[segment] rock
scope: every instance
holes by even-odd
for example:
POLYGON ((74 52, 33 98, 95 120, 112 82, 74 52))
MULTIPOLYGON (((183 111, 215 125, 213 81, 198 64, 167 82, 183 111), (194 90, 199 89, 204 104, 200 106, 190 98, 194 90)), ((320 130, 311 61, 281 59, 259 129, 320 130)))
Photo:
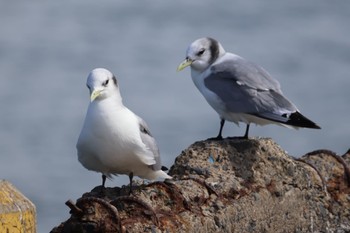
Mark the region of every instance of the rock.
POLYGON ((72 216, 68 220, 52 230, 53 233, 74 232, 234 232, 350 232, 350 173, 349 168, 350 152, 341 157, 327 150, 322 150, 311 152, 298 159, 288 156, 272 139, 258 139, 227 139, 220 141, 204 141, 196 142, 178 156, 169 172, 174 179, 170 181, 151 183, 147 185, 140 184, 134 188, 133 195, 127 197, 128 187, 102 189, 98 187, 78 199, 76 204, 71 201, 67 203, 70 207, 72 216))

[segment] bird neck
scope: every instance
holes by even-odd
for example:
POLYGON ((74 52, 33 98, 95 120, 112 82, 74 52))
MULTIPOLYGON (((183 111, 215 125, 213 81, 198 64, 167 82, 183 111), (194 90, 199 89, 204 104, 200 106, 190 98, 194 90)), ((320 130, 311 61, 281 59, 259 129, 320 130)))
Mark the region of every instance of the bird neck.
POLYGON ((109 100, 110 101, 116 104, 117 103, 119 104, 117 105, 123 106, 123 101, 121 95, 118 93, 117 93, 113 95, 108 98, 109 100))
POLYGON ((106 96, 103 98, 97 100, 96 103, 97 104, 101 106, 107 105, 110 106, 115 106, 117 107, 122 106, 120 107, 124 106, 123 103, 121 95, 118 93, 113 93, 112 95, 106 96))

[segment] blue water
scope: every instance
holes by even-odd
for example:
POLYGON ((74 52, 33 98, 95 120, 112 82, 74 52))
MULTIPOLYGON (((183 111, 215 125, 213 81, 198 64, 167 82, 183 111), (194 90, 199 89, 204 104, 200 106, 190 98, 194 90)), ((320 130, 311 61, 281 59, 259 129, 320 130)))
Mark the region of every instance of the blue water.
MULTIPOLYGON (((7 179, 36 204, 38 216, 38 232, 47 232, 69 217, 68 209, 63 203, 69 199, 75 199, 101 183, 100 175, 86 170, 77 161, 75 144, 81 128, 89 100, 88 91, 85 85, 87 75, 93 68, 104 67, 113 71, 119 80, 125 105, 144 118, 148 123, 159 144, 164 164, 170 168, 176 156, 193 142, 217 135, 219 124, 218 117, 191 82, 189 69, 177 74, 176 67, 184 58, 186 49, 189 43, 202 36, 212 36, 220 41, 226 50, 240 55, 261 65, 280 81, 285 95, 297 105, 302 113, 319 124, 323 130, 292 130, 277 126, 251 127, 251 136, 271 137, 293 156, 300 156, 315 149, 326 148, 342 154, 349 148, 350 82, 350 2, 337 0, 331 1, 319 0, 271 1, 208 1, 163 1, 75 1, 61 0, 57 1, 1 1, 0 10, 0 179, 7 179)), ((224 136, 243 135, 245 127, 226 124, 224 131, 224 136)), ((126 177, 122 176, 107 182, 108 187, 127 183, 126 177)))

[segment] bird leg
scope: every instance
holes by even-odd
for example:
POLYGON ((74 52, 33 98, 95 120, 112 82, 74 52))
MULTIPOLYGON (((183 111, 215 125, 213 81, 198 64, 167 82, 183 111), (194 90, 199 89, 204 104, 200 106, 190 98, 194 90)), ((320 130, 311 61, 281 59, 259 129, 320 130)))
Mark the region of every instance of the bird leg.
POLYGON ((106 175, 102 174, 102 187, 105 188, 106 175))
POLYGON ((248 139, 249 130, 250 126, 250 124, 247 124, 246 129, 244 136, 232 137, 228 137, 228 139, 248 139))
POLYGON ((104 195, 105 197, 105 191, 106 187, 105 189, 105 184, 107 176, 104 174, 102 174, 102 184, 99 189, 100 191, 99 190, 99 195, 103 197, 104 195))
POLYGON ((221 140, 222 139, 223 139, 222 135, 222 131, 225 123, 225 120, 223 119, 221 119, 220 124, 220 128, 219 133, 217 137, 217 139, 221 140))
POLYGON ((220 128, 218 136, 213 138, 209 138, 208 140, 221 140, 223 139, 222 135, 222 131, 225 123, 225 120, 223 119, 221 119, 220 124, 220 128))
POLYGON ((247 124, 245 133, 243 137, 244 139, 248 139, 248 136, 250 124, 247 124))
POLYGON ((132 193, 132 186, 133 172, 130 172, 129 175, 130 186, 129 195, 133 194, 132 193))

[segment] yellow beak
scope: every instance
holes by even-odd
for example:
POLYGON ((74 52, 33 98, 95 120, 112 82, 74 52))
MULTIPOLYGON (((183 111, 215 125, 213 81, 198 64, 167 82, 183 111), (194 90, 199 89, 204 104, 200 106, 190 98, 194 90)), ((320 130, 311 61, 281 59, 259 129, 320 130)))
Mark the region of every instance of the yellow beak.
POLYGON ((95 90, 91 93, 90 100, 92 102, 99 96, 102 91, 103 90, 95 90))
POLYGON ((186 58, 183 62, 182 61, 178 67, 177 66, 177 71, 180 71, 189 66, 194 62, 190 59, 188 58, 186 58))

